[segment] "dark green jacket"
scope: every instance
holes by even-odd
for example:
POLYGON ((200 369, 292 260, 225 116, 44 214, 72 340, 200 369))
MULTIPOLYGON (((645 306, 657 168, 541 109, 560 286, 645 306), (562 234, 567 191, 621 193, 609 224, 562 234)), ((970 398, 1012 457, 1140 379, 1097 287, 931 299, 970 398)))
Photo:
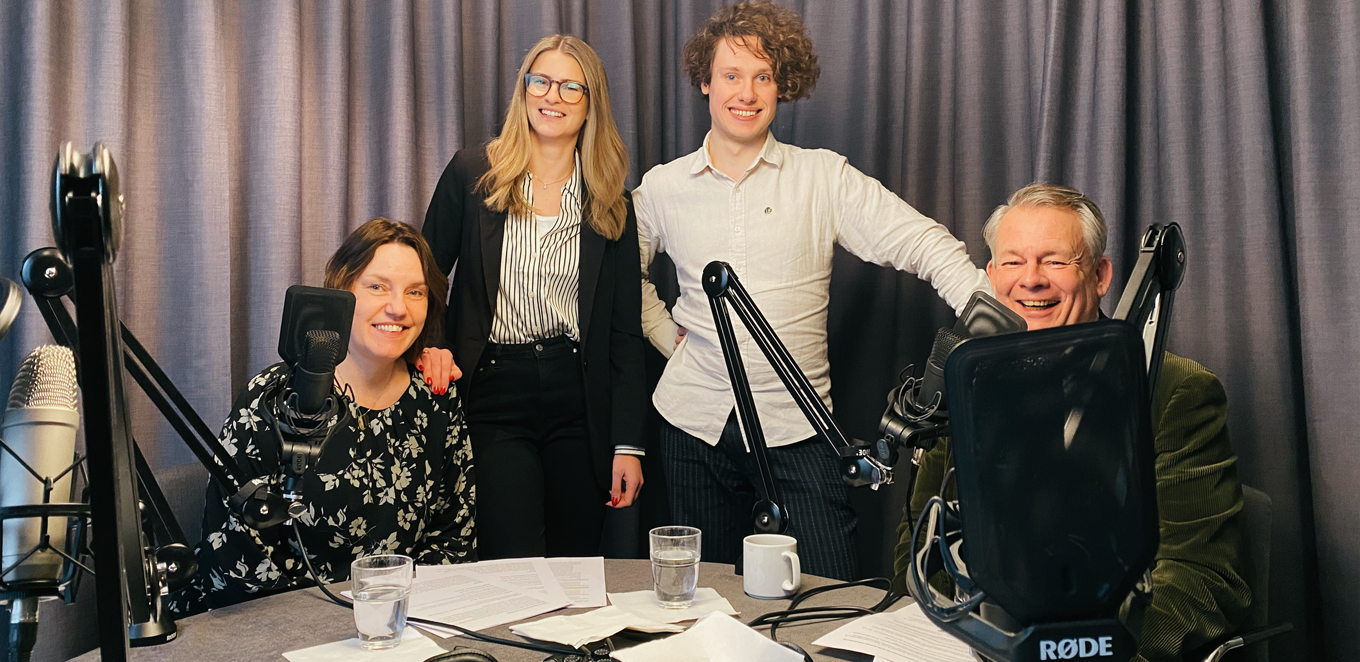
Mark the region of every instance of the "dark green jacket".
MULTIPOLYGON (((1245 545, 1238 517, 1244 503, 1226 426, 1228 407, 1225 391, 1216 376, 1193 361, 1167 353, 1152 411, 1156 460, 1155 465, 1161 539, 1152 573, 1152 601, 1148 607, 1126 605, 1120 615, 1140 642, 1136 661, 1180 662, 1183 652, 1194 650, 1209 640, 1236 629, 1246 619, 1251 593, 1241 572, 1245 564, 1245 545)), ((929 498, 937 494, 946 471, 954 463, 949 440, 942 440, 922 461, 899 534, 895 555, 893 585, 905 593, 905 573, 909 565, 911 527, 929 498)), ((952 481, 945 498, 956 499, 952 481)))

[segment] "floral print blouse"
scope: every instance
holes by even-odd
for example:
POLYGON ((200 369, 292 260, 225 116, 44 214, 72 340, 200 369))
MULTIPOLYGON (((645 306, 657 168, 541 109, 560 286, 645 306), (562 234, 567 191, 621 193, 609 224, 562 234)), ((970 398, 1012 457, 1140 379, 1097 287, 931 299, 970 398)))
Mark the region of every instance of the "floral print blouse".
MULTIPOLYGON (((303 478, 302 494, 307 513, 297 519, 302 541, 322 583, 348 580, 351 561, 363 555, 397 553, 411 556, 419 564, 444 564, 475 561, 473 456, 460 401, 455 388, 436 396, 410 365, 410 384, 396 403, 384 410, 366 410, 345 397, 351 416, 329 439, 318 461, 303 478)), ((244 524, 227 506, 227 497, 216 483, 209 479, 203 522, 204 539, 195 549, 201 567, 192 584, 169 598, 170 610, 187 614, 312 584, 291 524, 285 524, 258 531, 244 524)), ((289 374, 286 364, 275 364, 251 380, 236 401, 220 435, 221 443, 242 468, 242 480, 265 476, 276 490, 282 482, 278 443, 266 419, 261 416, 261 397, 289 374)))

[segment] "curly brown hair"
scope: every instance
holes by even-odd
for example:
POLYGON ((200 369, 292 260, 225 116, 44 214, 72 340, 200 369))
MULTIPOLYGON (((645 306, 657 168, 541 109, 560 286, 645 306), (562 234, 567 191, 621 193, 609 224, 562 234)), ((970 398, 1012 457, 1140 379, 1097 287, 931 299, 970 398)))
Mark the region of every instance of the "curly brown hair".
POLYGON ((682 57, 685 73, 697 88, 710 81, 716 45, 724 38, 730 38, 756 55, 770 61, 778 88, 780 101, 795 101, 809 96, 820 73, 816 50, 798 13, 767 1, 752 1, 721 8, 708 19, 704 26, 684 47, 682 57))

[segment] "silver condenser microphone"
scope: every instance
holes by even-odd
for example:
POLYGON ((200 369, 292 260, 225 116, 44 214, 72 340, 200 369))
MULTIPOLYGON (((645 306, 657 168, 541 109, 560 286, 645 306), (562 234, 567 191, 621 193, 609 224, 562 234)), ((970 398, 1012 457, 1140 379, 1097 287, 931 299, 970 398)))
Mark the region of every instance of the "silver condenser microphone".
POLYGON ((71 349, 50 344, 36 348, 21 365, 10 392, 0 434, 0 513, 6 515, 0 533, 0 583, 10 595, 20 595, 11 606, 10 650, 17 646, 26 657, 36 636, 38 599, 59 597, 66 559, 57 550, 65 549, 68 527, 66 517, 42 517, 15 513, 15 509, 42 504, 64 504, 72 501, 76 432, 81 418, 77 410, 75 363, 71 349))

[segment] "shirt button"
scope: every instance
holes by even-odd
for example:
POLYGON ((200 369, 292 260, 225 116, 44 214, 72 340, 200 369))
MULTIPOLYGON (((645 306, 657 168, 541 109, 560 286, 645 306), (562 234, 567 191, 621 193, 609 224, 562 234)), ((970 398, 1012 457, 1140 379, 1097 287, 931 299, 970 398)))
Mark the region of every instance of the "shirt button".
POLYGON ((772 209, 771 207, 767 207, 764 209, 764 213, 768 215, 772 213, 772 209))

